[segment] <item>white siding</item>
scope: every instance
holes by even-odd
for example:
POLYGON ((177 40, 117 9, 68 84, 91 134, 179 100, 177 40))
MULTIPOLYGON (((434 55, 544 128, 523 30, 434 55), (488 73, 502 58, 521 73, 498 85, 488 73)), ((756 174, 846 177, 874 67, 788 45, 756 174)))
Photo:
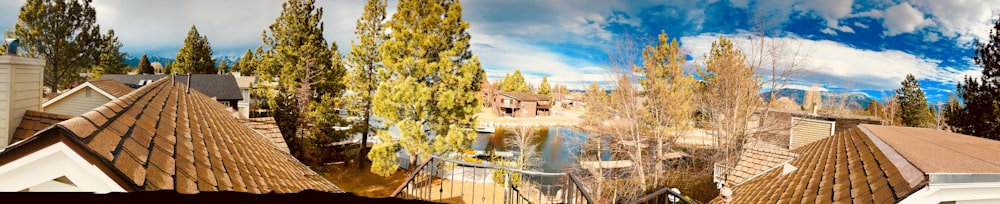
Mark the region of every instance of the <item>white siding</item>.
POLYGON ((790 144, 789 148, 792 149, 807 145, 818 140, 831 136, 833 133, 834 121, 822 121, 792 117, 792 127, 790 144))
POLYGON ((44 112, 54 113, 68 115, 79 115, 94 109, 111 101, 112 100, 94 90, 89 87, 84 87, 84 88, 61 99, 50 104, 44 108, 44 112), (91 92, 88 98, 86 93, 89 91, 91 92))
POLYGON ((18 125, 25 111, 29 109, 34 110, 41 110, 42 83, 43 72, 45 61, 40 59, 35 59, 5 56, 0 56, 0 146, 6 146, 9 140, 9 136, 14 132, 14 128, 18 125))

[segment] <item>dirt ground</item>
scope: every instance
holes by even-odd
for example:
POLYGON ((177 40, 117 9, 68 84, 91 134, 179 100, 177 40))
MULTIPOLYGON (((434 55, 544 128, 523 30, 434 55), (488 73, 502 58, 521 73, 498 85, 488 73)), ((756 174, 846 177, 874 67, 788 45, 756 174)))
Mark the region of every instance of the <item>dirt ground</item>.
POLYGON ((360 196, 376 198, 380 198, 389 197, 405 180, 407 175, 402 169, 387 177, 383 177, 370 172, 368 168, 363 169, 359 169, 355 163, 342 163, 340 164, 334 164, 317 167, 314 167, 314 170, 321 174, 325 178, 332 182, 343 190, 360 196))

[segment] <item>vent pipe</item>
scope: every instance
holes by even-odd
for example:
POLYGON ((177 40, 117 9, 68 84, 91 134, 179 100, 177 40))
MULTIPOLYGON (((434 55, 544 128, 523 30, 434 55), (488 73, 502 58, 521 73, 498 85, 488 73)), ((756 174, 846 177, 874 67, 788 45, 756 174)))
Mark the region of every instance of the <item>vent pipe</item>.
POLYGON ((188 74, 187 85, 186 92, 184 93, 190 93, 191 83, 191 79, 192 81, 193 76, 192 74, 188 74))

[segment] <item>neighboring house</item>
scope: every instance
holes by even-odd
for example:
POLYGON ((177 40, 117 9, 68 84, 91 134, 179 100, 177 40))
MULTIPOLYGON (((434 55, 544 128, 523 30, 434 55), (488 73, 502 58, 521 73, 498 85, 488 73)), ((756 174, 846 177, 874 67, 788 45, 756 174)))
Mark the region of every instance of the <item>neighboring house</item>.
POLYGON ((492 105, 493 105, 492 112, 498 117, 524 117, 549 116, 552 105, 552 101, 548 96, 539 94, 503 92, 499 92, 494 95, 492 105))
POLYGON ((739 155, 738 160, 735 160, 737 164, 730 167, 726 167, 730 165, 716 164, 714 170, 714 181, 718 184, 724 183, 728 186, 734 186, 739 185, 774 168, 777 168, 783 164, 787 163, 800 155, 791 152, 779 146, 760 142, 745 145, 743 152, 739 155), (725 170, 729 170, 727 175, 725 170))
POLYGON ((208 96, 213 98, 223 104, 236 110, 239 110, 238 103, 240 100, 244 100, 234 75, 199 74, 187 75, 167 75, 163 74, 151 75, 147 74, 135 75, 128 75, 112 74, 110 75, 103 75, 100 79, 113 79, 134 88, 138 88, 162 78, 174 77, 176 81, 187 84, 190 82, 190 87, 195 90, 199 91, 208 96))
POLYGON ((863 116, 843 115, 831 115, 815 114, 803 111, 796 111, 769 109, 766 119, 762 120, 763 116, 761 111, 756 111, 748 122, 748 128, 760 128, 761 131, 768 132, 760 139, 773 144, 777 144, 787 149, 794 149, 827 137, 844 132, 860 124, 881 124, 880 120, 876 118, 863 116))
POLYGON ((256 106, 256 101, 251 95, 251 89, 255 87, 257 83, 257 76, 243 76, 238 72, 232 72, 235 79, 240 90, 241 95, 243 99, 237 103, 237 109, 239 113, 245 116, 250 117, 250 108, 256 106))
POLYGON ((1000 167, 1000 141, 992 140, 933 129, 898 127, 863 124, 793 150, 799 156, 786 164, 773 169, 734 187, 724 187, 720 196, 710 203, 935 203, 1000 203, 1000 167))
MULTIPOLYGON (((94 192, 100 193, 168 190, 185 194, 222 191, 254 193, 289 193, 310 190, 333 192, 344 192, 254 130, 244 125, 226 111, 226 107, 198 91, 193 91, 180 80, 164 78, 148 83, 134 91, 90 111, 48 127, 27 138, 0 150, 0 192, 67 191, 94 192)), ((34 88, 40 90, 40 85, 34 88)))
POLYGON ((43 103, 42 108, 44 112, 68 115, 78 115, 91 110, 113 100, 125 95, 135 89, 112 79, 100 79, 98 80, 91 80, 77 86, 43 103))

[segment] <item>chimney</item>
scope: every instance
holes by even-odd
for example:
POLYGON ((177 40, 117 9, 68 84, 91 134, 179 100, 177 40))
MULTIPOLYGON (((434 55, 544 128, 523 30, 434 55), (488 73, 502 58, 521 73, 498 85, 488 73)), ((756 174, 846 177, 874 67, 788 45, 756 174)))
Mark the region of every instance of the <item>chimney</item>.
POLYGON ((12 135, 16 128, 20 123, 25 111, 29 109, 37 111, 41 111, 42 98, 43 76, 45 60, 28 58, 13 56, 0 56, 0 147, 7 147, 12 135))

